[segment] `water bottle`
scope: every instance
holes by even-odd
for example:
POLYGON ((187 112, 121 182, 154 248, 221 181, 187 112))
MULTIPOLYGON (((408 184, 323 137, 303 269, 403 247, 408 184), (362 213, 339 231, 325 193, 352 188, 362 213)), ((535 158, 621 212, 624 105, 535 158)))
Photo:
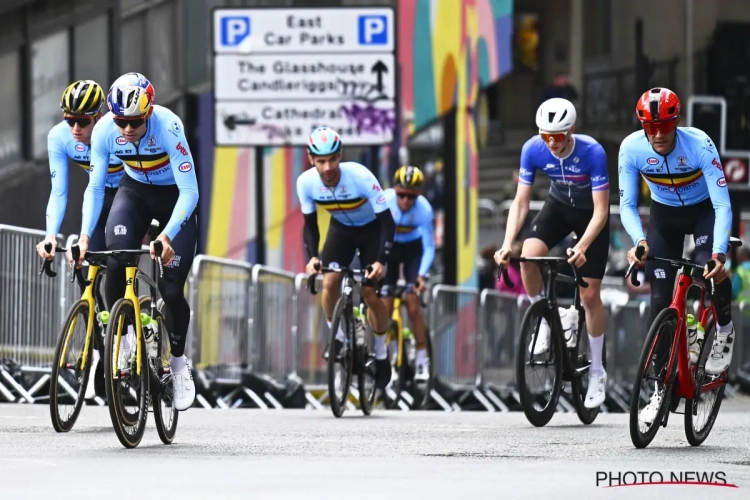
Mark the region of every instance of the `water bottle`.
POLYGON ((146 344, 148 354, 150 358, 154 358, 158 356, 157 344, 156 339, 157 322, 145 313, 141 313, 141 322, 146 344))
POLYGON ((697 320, 692 314, 687 314, 687 329, 689 344, 690 362, 693 364, 697 363, 699 355, 701 351, 705 335, 704 327, 697 320))
POLYGON ((355 339, 356 345, 360 346, 364 345, 365 341, 365 333, 364 318, 360 311, 359 307, 353 307, 353 315, 355 319, 355 339))
POLYGON ((403 333, 404 343, 408 364, 411 365, 414 363, 416 356, 416 341, 412 332, 409 327, 403 327, 403 333))

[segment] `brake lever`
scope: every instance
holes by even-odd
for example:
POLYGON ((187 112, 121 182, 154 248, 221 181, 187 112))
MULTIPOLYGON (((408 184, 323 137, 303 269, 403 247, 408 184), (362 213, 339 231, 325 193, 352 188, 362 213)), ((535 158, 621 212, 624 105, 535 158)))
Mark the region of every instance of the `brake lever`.
MULTIPOLYGON (((57 272, 56 272, 51 268, 54 259, 48 259, 42 258, 42 264, 39 270, 38 274, 40 275, 44 272, 47 276, 53 278, 57 276, 57 272)), ((48 254, 52 249, 52 243, 47 242, 45 245, 45 250, 48 254)))
MULTIPOLYGON (((316 295, 317 293, 315 286, 315 283, 317 279, 317 274, 309 274, 307 281, 306 288, 312 295, 316 295)), ((320 263, 315 263, 314 267, 316 271, 320 271, 320 263)))
MULTIPOLYGON (((631 279, 631 284, 636 287, 638 287, 641 285, 638 279, 637 274, 633 272, 636 266, 636 262, 631 263, 625 276, 626 280, 629 275, 631 279)), ((645 247, 639 245, 636 249, 635 255, 637 260, 640 261, 645 251, 645 247)))
POLYGON ((511 280, 507 269, 499 265, 496 272, 496 281, 500 281, 501 277, 507 287, 512 288, 516 287, 511 280))

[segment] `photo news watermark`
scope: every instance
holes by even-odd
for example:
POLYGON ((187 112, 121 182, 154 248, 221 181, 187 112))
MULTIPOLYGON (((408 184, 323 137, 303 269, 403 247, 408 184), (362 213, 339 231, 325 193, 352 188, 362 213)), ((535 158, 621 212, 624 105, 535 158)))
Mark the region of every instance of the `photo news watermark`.
POLYGON ((734 488, 739 488, 736 484, 730 483, 727 479, 727 474, 723 471, 711 471, 707 472, 691 471, 671 471, 667 472, 653 471, 596 471, 596 487, 606 488, 632 486, 667 485, 714 486, 734 488))

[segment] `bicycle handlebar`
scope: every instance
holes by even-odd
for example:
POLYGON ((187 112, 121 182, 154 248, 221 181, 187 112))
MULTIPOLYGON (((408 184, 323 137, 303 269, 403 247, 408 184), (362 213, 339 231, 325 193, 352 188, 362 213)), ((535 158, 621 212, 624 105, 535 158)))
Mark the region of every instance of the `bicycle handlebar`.
MULTIPOLYGON (((368 273, 372 271, 372 266, 368 266, 366 270, 358 269, 353 269, 345 267, 339 268, 322 267, 319 263, 314 265, 315 269, 323 273, 334 272, 343 273, 353 279, 355 275, 368 273)), ((312 295, 316 295, 315 282, 317 278, 317 274, 310 274, 308 278, 306 287, 312 295)))
MULTIPOLYGON (((555 266, 559 263, 567 263, 568 258, 562 257, 551 257, 510 257, 509 262, 519 263, 524 262, 533 262, 542 265, 547 265, 551 267, 555 266)), ((500 267, 498 274, 498 281, 501 275, 505 285, 511 288, 515 287, 514 283, 511 280, 507 268, 500 267)), ((573 282, 581 288, 586 288, 589 286, 587 282, 585 282, 579 274, 575 266, 571 264, 571 266, 573 273, 573 282)))
MULTIPOLYGON (((675 267, 687 267, 702 270, 706 267, 689 260, 677 259, 669 259, 651 256, 650 255, 646 257, 646 261, 658 261, 667 263, 675 267)), ((626 280, 629 276, 631 279, 631 284, 637 288, 641 285, 637 277, 637 273, 632 273, 638 263, 642 260, 645 249, 643 246, 636 247, 635 256, 638 261, 631 263, 625 275, 626 280)), ((716 265, 715 261, 712 259, 707 264, 709 272, 713 271, 716 265)), ((711 280, 712 295, 714 290, 714 281, 712 277, 711 280)))

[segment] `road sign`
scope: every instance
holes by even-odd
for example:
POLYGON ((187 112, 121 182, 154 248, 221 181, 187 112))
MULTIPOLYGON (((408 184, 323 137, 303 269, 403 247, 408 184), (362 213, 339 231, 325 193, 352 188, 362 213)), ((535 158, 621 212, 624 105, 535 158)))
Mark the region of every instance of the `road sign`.
POLYGON ((213 11, 215 144, 243 146, 306 145, 308 136, 317 126, 329 126, 338 132, 344 145, 381 145, 393 142, 396 125, 396 32, 394 8, 247 9, 219 8, 213 11))
POLYGON ((724 171, 727 183, 748 183, 748 164, 747 159, 737 158, 726 159, 724 163, 724 171))

